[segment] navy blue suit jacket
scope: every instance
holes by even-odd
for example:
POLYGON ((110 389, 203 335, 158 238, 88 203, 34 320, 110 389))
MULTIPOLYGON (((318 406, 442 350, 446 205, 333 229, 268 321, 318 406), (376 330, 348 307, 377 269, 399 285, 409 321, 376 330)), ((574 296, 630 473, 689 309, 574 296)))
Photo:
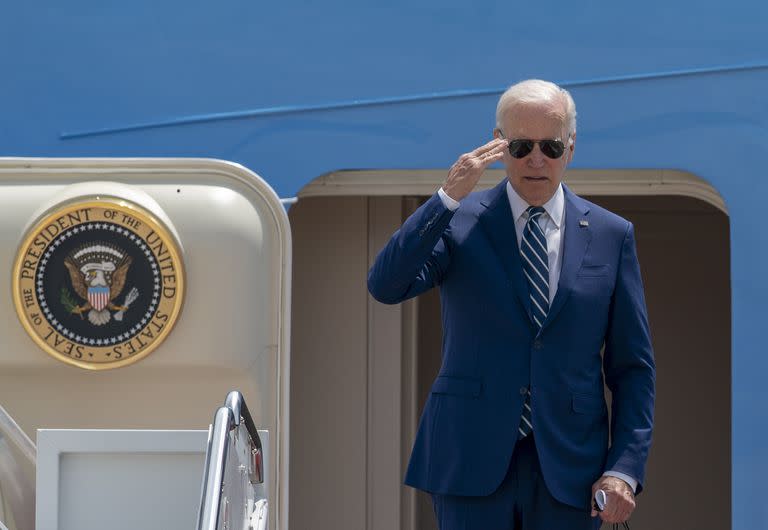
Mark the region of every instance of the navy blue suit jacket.
POLYGON ((504 479, 516 442, 525 389, 530 386, 534 436, 545 481, 554 498, 575 507, 588 508, 593 482, 608 468, 637 478, 641 490, 652 431, 655 378, 655 368, 632 224, 565 189, 565 225, 561 273, 557 293, 541 330, 537 333, 531 316, 528 288, 521 266, 514 225, 504 181, 492 189, 469 194, 455 213, 445 208, 437 193, 411 215, 379 254, 367 277, 369 290, 377 300, 393 305, 439 285, 441 297, 443 333, 442 365, 423 412, 405 480, 407 484, 432 493, 475 496, 491 494, 504 479), (604 391, 603 372, 612 396, 611 443, 604 391))

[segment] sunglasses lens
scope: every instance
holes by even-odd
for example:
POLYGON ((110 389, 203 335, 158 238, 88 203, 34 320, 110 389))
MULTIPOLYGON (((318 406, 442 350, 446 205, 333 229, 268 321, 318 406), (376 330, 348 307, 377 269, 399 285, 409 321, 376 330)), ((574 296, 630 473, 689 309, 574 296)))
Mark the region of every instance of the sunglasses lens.
POLYGON ((558 140, 544 140, 537 142, 532 140, 520 139, 516 139, 509 142, 509 151, 511 156, 518 159, 526 157, 533 149, 535 144, 538 143, 543 154, 549 158, 554 159, 560 158, 564 154, 565 147, 562 141, 558 140))
POLYGON ((554 159, 558 159, 563 155, 564 151, 564 145, 561 141, 557 140, 544 140, 540 142, 540 148, 543 154, 549 158, 554 159))
POLYGON ((522 158, 526 156, 531 152, 533 148, 534 142, 530 140, 512 140, 509 144, 509 151, 511 156, 515 158, 522 158))

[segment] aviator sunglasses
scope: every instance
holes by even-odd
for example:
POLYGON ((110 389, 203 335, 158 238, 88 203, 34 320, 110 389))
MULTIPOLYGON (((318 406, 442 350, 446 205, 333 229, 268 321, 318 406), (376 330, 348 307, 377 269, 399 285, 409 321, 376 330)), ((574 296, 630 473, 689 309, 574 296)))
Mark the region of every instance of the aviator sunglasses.
MULTIPOLYGON (((534 140, 528 139, 514 139, 509 141, 508 151, 513 158, 520 159, 525 157, 531 153, 535 145, 538 144, 543 154, 550 159, 557 159, 561 157, 565 150, 565 145, 561 140, 557 139, 534 140)), ((500 131, 502 138, 505 138, 504 134, 500 131)))

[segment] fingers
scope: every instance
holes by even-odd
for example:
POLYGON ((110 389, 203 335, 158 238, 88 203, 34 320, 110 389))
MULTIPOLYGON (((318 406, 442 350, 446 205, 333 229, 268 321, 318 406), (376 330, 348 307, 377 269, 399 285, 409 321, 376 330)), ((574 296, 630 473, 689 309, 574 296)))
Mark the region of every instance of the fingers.
POLYGON ((471 152, 461 155, 450 169, 442 188, 453 200, 460 200, 472 191, 487 166, 503 158, 503 154, 508 144, 505 139, 495 139, 471 152))
POLYGON ((507 139, 497 138, 472 151, 461 156, 459 160, 471 164, 481 163, 485 166, 501 159, 509 144, 507 139))
POLYGON ((590 514, 594 517, 598 513, 603 522, 610 524, 622 523, 628 520, 636 506, 634 494, 629 485, 624 481, 618 478, 610 476, 602 476, 592 487, 592 498, 594 499, 595 493, 598 489, 603 490, 606 496, 605 501, 605 509, 599 512, 593 508, 590 514))
POLYGON ((482 164, 486 167, 491 164, 502 159, 504 154, 505 147, 502 147, 499 151, 495 149, 486 153, 479 158, 482 164))
POLYGON ((498 161, 502 159, 509 143, 505 140, 501 139, 501 143, 498 143, 491 148, 480 155, 477 158, 484 168, 493 163, 498 161))
POLYGON ((635 504, 634 497, 630 491, 618 492, 620 491, 608 491, 606 506, 604 511, 600 513, 601 519, 605 522, 611 524, 624 522, 628 520, 635 508, 635 504))
POLYGON ((634 496, 629 492, 625 492, 627 494, 622 496, 622 502, 619 503, 619 508, 617 516, 619 518, 619 522, 623 522, 628 520, 634 510, 636 505, 634 500, 634 496))
POLYGON ((508 144, 508 140, 501 138, 496 138, 470 152, 469 154, 476 157, 480 157, 490 151, 500 146, 504 146, 504 149, 508 144))

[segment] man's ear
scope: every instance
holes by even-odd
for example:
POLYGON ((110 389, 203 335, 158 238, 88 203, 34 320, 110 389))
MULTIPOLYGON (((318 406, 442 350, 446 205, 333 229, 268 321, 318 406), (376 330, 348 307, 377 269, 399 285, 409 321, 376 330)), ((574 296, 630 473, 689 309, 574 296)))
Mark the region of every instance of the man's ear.
POLYGON ((570 137, 567 148, 568 155, 569 157, 568 163, 570 163, 573 159, 575 151, 576 135, 575 131, 570 137))
POLYGON ((498 128, 494 128, 493 131, 493 137, 496 139, 502 138, 501 130, 498 128))

